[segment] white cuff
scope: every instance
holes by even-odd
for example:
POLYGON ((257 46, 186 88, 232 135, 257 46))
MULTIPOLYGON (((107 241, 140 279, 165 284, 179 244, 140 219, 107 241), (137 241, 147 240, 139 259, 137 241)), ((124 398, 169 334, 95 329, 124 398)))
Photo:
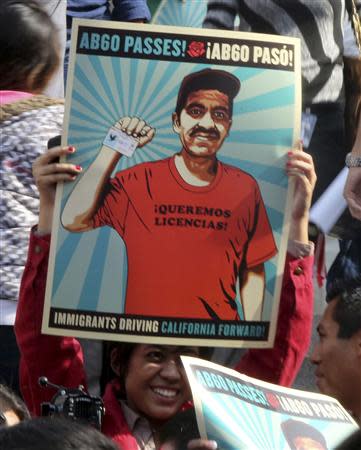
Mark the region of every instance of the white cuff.
POLYGON ((314 246, 313 242, 305 243, 293 240, 289 240, 288 243, 288 251, 293 257, 297 258, 301 258, 315 254, 314 253, 314 246))
POLYGON ((108 132, 103 142, 103 145, 108 147, 127 157, 131 157, 136 149, 138 145, 138 141, 134 137, 130 136, 121 130, 115 127, 111 127, 108 132))

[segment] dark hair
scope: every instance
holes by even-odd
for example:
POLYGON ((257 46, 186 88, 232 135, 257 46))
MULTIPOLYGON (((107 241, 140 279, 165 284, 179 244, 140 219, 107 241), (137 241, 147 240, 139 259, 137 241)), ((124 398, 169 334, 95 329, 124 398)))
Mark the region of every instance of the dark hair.
POLYGON ((0 90, 25 90, 31 92, 41 91, 46 85, 59 63, 59 46, 56 27, 48 15, 36 0, 2 0, 0 11, 0 45, 1 49, 0 58, 0 90))
POLYGON ((204 90, 215 89, 227 95, 229 100, 229 108, 230 116, 232 116, 233 110, 233 99, 238 94, 240 87, 240 80, 232 74, 226 71, 217 69, 211 69, 207 68, 197 72, 194 72, 188 75, 183 79, 179 89, 175 111, 178 118, 187 101, 189 94, 198 90, 204 90))
POLYGON ((93 427, 82 424, 68 419, 49 417, 42 417, 22 422, 14 426, 2 428, 0 432, 0 448, 8 450, 90 450, 118 450, 117 445, 93 427))
POLYGON ((304 437, 312 439, 320 444, 327 450, 327 444, 324 436, 319 430, 312 426, 302 421, 290 419, 280 424, 288 444, 292 450, 296 450, 296 445, 295 447, 294 440, 298 437, 304 437))
POLYGON ((0 412, 5 412, 8 410, 12 411, 16 414, 20 421, 27 420, 25 419, 30 419, 30 415, 28 410, 26 406, 22 400, 8 387, 0 383, 0 412))
MULTIPOLYGON (((111 354, 114 349, 117 349, 117 358, 119 370, 119 376, 117 377, 120 383, 120 394, 121 398, 126 398, 125 387, 125 381, 131 357, 136 347, 141 344, 130 343, 105 342, 105 349, 103 353, 103 369, 101 379, 101 390, 104 392, 106 384, 113 379, 115 375, 111 365, 111 354)), ((210 359, 214 348, 206 347, 199 347, 199 357, 205 359, 210 359)))
POLYGON ((339 444, 335 450, 360 450, 361 446, 361 429, 358 429, 347 438, 340 444, 339 444))
POLYGON ((327 301, 329 302, 337 300, 333 313, 333 320, 339 325, 338 338, 348 339, 350 338, 361 329, 361 276, 351 280, 343 281, 339 280, 330 291, 327 297, 327 301))
POLYGON ((183 450, 187 448, 187 445, 190 440, 200 438, 195 412, 196 411, 192 408, 177 414, 161 427, 158 433, 159 443, 162 445, 170 441, 174 446, 175 450, 183 450))

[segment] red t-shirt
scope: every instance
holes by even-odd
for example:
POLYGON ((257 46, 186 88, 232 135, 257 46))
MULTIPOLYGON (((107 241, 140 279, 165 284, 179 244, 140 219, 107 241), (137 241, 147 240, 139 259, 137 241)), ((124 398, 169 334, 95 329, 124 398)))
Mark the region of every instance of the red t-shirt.
POLYGON ((210 185, 203 187, 189 185, 179 175, 173 158, 140 164, 120 172, 110 181, 93 222, 94 227, 109 225, 117 231, 124 241, 127 249, 128 267, 125 313, 152 316, 162 316, 182 318, 219 318, 223 320, 235 320, 239 318, 235 301, 237 281, 244 269, 253 267, 271 258, 277 251, 259 188, 253 177, 237 168, 218 162, 216 177, 210 185))

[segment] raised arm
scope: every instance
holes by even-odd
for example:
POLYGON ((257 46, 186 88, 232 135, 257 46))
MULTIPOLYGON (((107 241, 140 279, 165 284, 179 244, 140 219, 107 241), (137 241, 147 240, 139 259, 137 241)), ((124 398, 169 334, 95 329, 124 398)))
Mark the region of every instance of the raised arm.
POLYGON ((65 205, 61 218, 62 223, 65 229, 72 232, 81 232, 93 229, 93 218, 98 209, 99 205, 105 185, 108 181, 111 174, 122 155, 130 156, 136 147, 142 147, 148 143, 154 136, 155 130, 148 125, 141 119, 134 117, 124 117, 112 127, 110 129, 96 158, 95 159, 79 180, 71 193, 65 205))
POLYGON ((290 151, 288 157, 286 171, 295 181, 295 192, 292 204, 292 212, 290 230, 289 251, 285 266, 277 328, 274 347, 270 349, 255 349, 249 350, 236 367, 238 371, 247 375, 273 383, 287 386, 291 385, 303 361, 309 347, 313 314, 312 247, 308 240, 308 214, 316 178, 313 162, 309 154, 298 151, 290 151))
POLYGON ((46 375, 51 382, 68 387, 76 387, 80 384, 86 384, 83 362, 83 354, 79 343, 76 339, 69 337, 48 336, 41 333, 41 327, 45 290, 52 221, 56 184, 60 181, 64 182, 74 180, 79 172, 74 165, 66 163, 59 163, 59 157, 75 152, 72 147, 67 148, 56 147, 41 156, 33 164, 33 175, 39 191, 40 199, 39 225, 37 230, 32 230, 29 246, 28 257, 21 283, 19 300, 15 324, 15 332, 20 351, 20 385, 23 396, 30 411, 36 415, 40 415, 40 404, 50 400, 56 391, 49 388, 41 388, 38 384, 38 378, 46 375))
POLYGON ((265 274, 264 265, 263 263, 245 270, 242 280, 240 283, 240 292, 244 316, 245 320, 261 320, 262 316, 265 286, 265 274))
POLYGON ((352 150, 351 154, 354 159, 355 163, 355 167, 350 167, 344 190, 344 196, 348 204, 349 209, 353 217, 361 221, 361 104, 360 109, 357 132, 355 141, 352 150))

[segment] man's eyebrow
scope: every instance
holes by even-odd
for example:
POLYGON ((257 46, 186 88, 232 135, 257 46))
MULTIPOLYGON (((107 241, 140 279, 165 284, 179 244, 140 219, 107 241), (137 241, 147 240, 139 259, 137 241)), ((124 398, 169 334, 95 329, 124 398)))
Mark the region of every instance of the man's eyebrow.
POLYGON ((193 102, 189 104, 186 107, 186 109, 193 107, 198 107, 202 109, 205 109, 204 105, 200 104, 202 103, 195 102, 193 102))
POLYGON ((229 109, 228 107, 224 107, 224 106, 219 105, 214 107, 211 109, 216 110, 222 110, 228 113, 229 113, 229 109))

